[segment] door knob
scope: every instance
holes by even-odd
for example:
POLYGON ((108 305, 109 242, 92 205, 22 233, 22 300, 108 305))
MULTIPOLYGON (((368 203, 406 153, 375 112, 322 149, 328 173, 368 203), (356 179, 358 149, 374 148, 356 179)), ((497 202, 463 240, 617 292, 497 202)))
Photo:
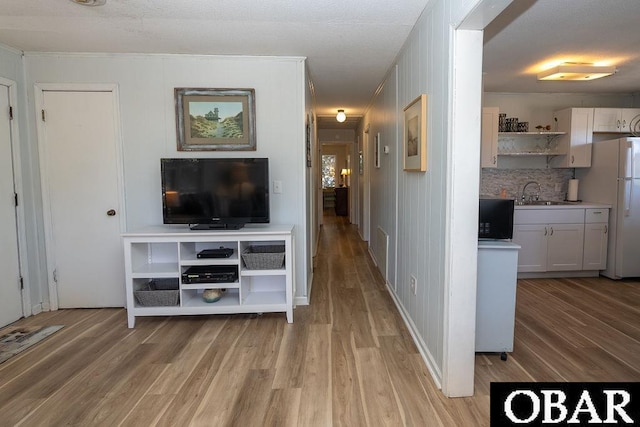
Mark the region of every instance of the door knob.
POLYGON ((116 215, 116 211, 113 209, 109 209, 111 210, 108 210, 106 214, 108 215, 106 216, 114 216, 116 215))

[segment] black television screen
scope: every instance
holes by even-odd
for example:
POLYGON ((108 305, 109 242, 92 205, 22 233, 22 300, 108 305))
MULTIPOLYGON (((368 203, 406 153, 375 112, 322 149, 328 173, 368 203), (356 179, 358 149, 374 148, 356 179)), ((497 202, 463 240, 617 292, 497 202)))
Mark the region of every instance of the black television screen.
POLYGON ((239 228, 248 223, 268 223, 270 219, 269 198, 269 179, 268 158, 206 158, 202 159, 182 158, 180 159, 161 159, 163 222, 167 224, 190 224, 193 229, 239 228))

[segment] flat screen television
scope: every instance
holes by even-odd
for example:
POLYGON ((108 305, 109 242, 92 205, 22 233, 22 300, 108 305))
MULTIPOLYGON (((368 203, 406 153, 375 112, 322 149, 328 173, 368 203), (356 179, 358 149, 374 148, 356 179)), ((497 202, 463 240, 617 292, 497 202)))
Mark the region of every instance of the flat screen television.
POLYGON ((239 229, 247 223, 268 223, 270 219, 269 192, 269 171, 268 158, 163 158, 161 162, 163 220, 164 224, 188 224, 191 229, 239 229))

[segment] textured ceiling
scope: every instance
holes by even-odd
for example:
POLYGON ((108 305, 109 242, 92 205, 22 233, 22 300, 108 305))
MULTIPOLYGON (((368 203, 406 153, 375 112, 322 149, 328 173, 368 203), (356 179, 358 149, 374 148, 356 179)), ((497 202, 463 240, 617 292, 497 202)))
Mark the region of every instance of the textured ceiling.
POLYGON ((361 115, 395 58, 423 10, 428 0, 404 0, 394 3, 384 0, 193 0, 186 1, 166 0, 107 0, 106 5, 97 7, 79 6, 67 0, 2 0, 0 11, 0 43, 25 51, 48 52, 94 52, 256 55, 299 56, 306 57, 317 95, 317 107, 320 114, 335 114, 338 108, 345 109, 348 115, 361 115))
MULTIPOLYGON (((307 56, 309 70, 315 85, 318 112, 321 116, 317 122, 332 126, 331 116, 341 107, 353 118, 362 114, 429 0, 402 0, 397 2, 366 0, 107 0, 106 5, 98 7, 79 6, 67 0, 2 0, 0 11, 0 43, 29 52, 89 52, 307 56)), ((485 90, 504 92, 640 92, 640 0, 516 0, 486 28, 483 66, 485 90), (535 76, 543 62, 560 58, 570 61, 613 60, 619 71, 616 75, 591 82, 538 82, 535 76)), ((353 126, 358 120, 348 120, 345 126, 353 126)))

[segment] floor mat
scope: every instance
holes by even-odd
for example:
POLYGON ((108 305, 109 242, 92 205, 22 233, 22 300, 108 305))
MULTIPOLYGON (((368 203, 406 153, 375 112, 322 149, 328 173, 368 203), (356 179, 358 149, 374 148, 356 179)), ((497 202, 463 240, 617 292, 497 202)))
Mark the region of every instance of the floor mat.
POLYGON ((10 327, 3 330, 0 334, 0 364, 14 356, 36 344, 64 327, 63 325, 54 325, 44 327, 40 326, 10 327))

